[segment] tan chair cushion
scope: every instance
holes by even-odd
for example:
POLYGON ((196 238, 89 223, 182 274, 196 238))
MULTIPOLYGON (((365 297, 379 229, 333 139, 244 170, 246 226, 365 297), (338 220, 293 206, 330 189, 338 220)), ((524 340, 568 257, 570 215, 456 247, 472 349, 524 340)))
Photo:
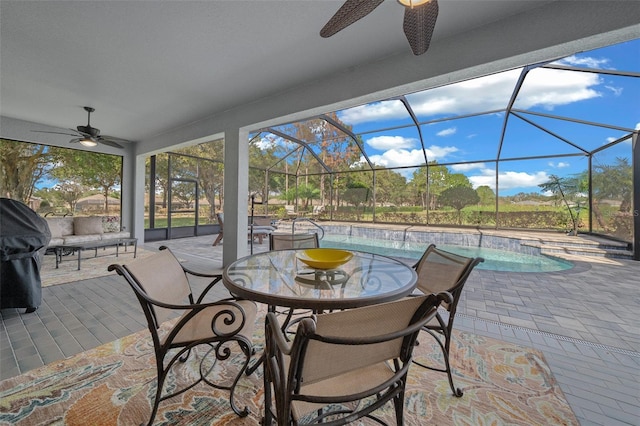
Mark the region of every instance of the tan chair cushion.
MULTIPOLYGON (((316 333, 323 336, 331 336, 353 338, 381 335, 406 328, 417 308, 424 300, 424 296, 403 299, 399 301, 391 302, 355 309, 324 314, 317 316, 316 333)), ((391 359, 399 355, 402 339, 398 339, 370 345, 366 347, 357 345, 353 346, 343 345, 339 346, 326 344, 315 340, 309 342, 306 358, 303 370, 303 376, 308 384, 364 367, 391 359)))
MULTIPOLYGON (((187 303, 187 297, 191 292, 189 284, 181 265, 172 253, 167 250, 163 250, 156 253, 149 257, 135 260, 125 266, 139 282, 142 287, 151 298, 163 302, 171 304, 183 304, 187 303)), ((154 307, 156 314, 159 323, 164 321, 170 316, 173 311, 168 309, 154 307)))
MULTIPOLYGON (((301 387, 300 393, 321 396, 331 396, 352 394, 374 388, 378 385, 391 378, 394 373, 387 363, 382 362, 377 364, 349 372, 342 375, 301 387)), ((292 414, 296 420, 327 405, 324 404, 315 404, 302 401, 292 401, 292 414)))

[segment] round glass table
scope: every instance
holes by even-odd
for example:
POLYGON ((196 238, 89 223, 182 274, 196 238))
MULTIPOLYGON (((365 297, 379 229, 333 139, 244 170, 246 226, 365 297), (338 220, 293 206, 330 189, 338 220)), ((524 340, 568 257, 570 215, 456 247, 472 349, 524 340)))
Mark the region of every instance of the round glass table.
POLYGON ((295 255, 304 249, 290 250, 270 251, 241 258, 226 267, 223 274, 224 285, 234 296, 274 306, 311 309, 317 311, 353 308, 395 300, 410 294, 416 286, 417 276, 412 267, 390 257, 365 252, 351 251, 353 258, 335 269, 326 270, 310 268, 295 255))

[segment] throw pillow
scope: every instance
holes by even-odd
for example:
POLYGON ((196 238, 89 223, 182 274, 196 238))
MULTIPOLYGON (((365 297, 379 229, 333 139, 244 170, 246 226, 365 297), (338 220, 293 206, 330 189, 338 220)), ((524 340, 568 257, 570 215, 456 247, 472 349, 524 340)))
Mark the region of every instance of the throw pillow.
POLYGON ((115 232, 119 232, 120 230, 120 217, 118 216, 102 216, 102 223, 103 231, 104 233, 115 232))

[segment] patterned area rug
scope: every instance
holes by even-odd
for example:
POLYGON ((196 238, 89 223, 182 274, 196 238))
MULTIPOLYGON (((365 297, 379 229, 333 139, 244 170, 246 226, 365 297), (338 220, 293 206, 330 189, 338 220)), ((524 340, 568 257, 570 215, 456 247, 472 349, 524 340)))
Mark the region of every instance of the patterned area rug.
MULTIPOLYGON (((467 333, 456 332, 453 347, 455 382, 465 393, 460 399, 452 396, 445 374, 423 369, 416 365, 411 367, 405 399, 405 425, 412 425, 535 425, 579 425, 540 352, 535 350, 467 333)), ((150 397, 155 391, 155 368, 152 344, 145 330, 59 362, 53 363, 0 383, 0 425, 131 425, 145 423, 150 413, 150 397)), ((200 385, 181 395, 161 403, 155 424, 170 425, 259 425, 263 401, 261 368, 251 376, 242 376, 236 392, 236 402, 240 408, 247 406, 252 412, 247 418, 238 418, 229 408, 228 393, 200 385)), ((440 351, 425 334, 414 352, 422 361, 440 351)), ((191 358, 170 381, 173 386, 195 372, 198 366, 193 353, 191 358)), ((222 377, 229 377, 236 372, 241 360, 239 354, 216 371, 222 377)), ((391 424, 395 424, 392 407, 390 403, 377 412, 391 424)), ((256 328, 255 343, 262 342, 263 317, 259 317, 260 326, 256 328)), ((367 419, 357 425, 374 424, 367 419)))
MULTIPOLYGON (((109 275, 116 273, 107 271, 109 265, 115 263, 126 263, 133 260, 133 247, 128 247, 126 252, 122 246, 118 249, 118 257, 116 257, 116 247, 98 248, 96 258, 94 250, 88 250, 82 251, 81 270, 78 270, 77 253, 67 255, 62 257, 62 261, 57 270, 55 266, 55 255, 45 255, 43 264, 40 273, 43 287, 109 275)), ((144 258, 154 252, 137 247, 136 258, 144 258)))

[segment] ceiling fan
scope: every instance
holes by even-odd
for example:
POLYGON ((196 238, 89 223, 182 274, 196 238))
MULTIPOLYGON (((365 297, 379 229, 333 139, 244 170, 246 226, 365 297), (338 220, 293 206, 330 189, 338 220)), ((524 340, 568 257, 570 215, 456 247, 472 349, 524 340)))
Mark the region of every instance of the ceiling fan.
POLYGON ((44 133, 59 134, 74 136, 75 138, 70 140, 70 143, 79 143, 85 146, 90 147, 96 146, 99 143, 118 148, 125 148, 120 143, 128 143, 132 141, 111 136, 104 135, 100 135, 100 130, 91 126, 90 123, 90 114, 96 110, 91 107, 86 106, 82 108, 88 113, 88 121, 86 126, 77 126, 76 129, 69 129, 73 133, 46 131, 38 131, 34 130, 34 132, 44 133))
MULTIPOLYGON (((423 54, 428 50, 439 10, 437 0, 396 0, 405 7, 405 9, 403 29, 414 55, 419 55, 423 54)), ((326 39, 331 36, 369 14, 385 0, 347 0, 321 30, 320 35, 326 39)))

